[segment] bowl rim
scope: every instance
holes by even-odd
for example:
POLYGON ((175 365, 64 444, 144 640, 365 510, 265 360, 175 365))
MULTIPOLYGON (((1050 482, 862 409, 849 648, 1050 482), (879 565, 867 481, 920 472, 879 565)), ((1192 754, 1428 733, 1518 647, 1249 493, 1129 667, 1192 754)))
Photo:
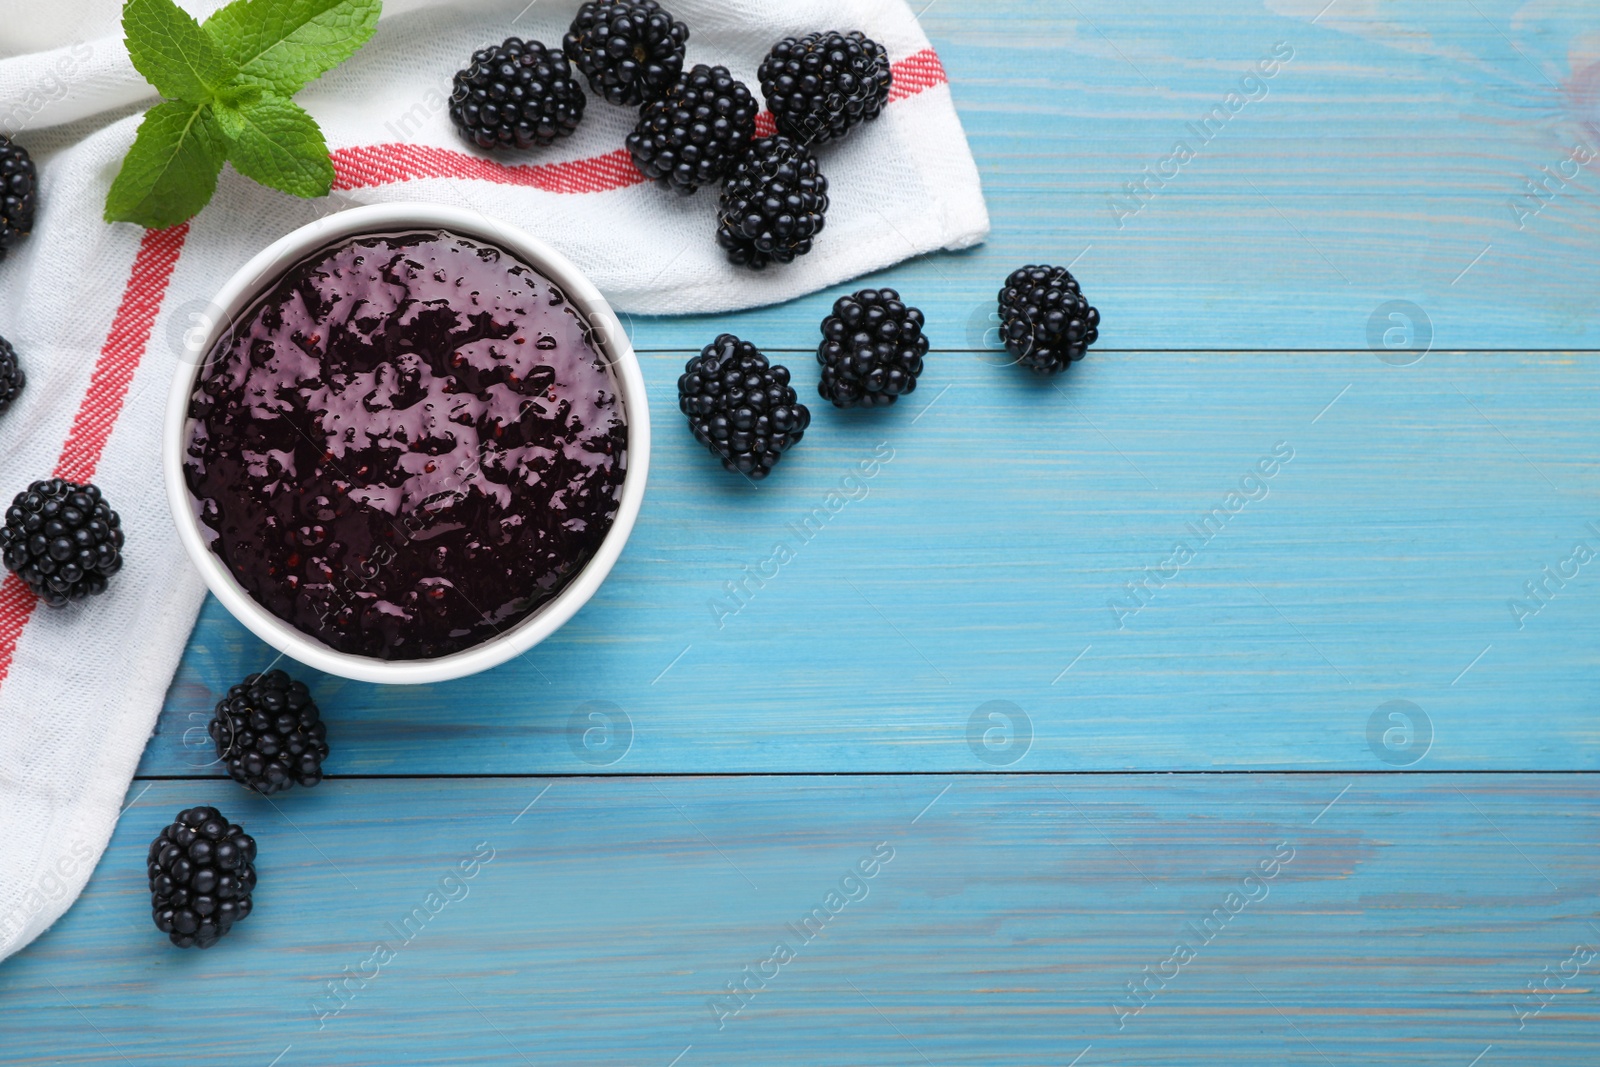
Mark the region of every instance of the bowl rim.
POLYGON ((625 329, 603 295, 563 253, 525 231, 470 208, 404 201, 353 207, 288 232, 253 256, 217 290, 208 309, 210 322, 186 335, 164 415, 162 463, 167 499, 181 543, 213 595, 252 633, 285 655, 319 671, 357 681, 390 684, 423 684, 457 679, 491 669, 526 652, 561 627, 592 597, 616 563, 634 527, 644 496, 650 457, 649 409, 642 371, 625 329), (206 355, 238 314, 284 271, 311 253, 344 237, 411 230, 441 229, 498 246, 527 264, 558 286, 590 324, 603 358, 610 361, 624 408, 628 438, 627 464, 615 519, 595 554, 553 599, 505 632, 464 650, 430 659, 392 661, 336 651, 271 613, 238 584, 206 542, 181 466, 187 437, 189 400, 206 355))

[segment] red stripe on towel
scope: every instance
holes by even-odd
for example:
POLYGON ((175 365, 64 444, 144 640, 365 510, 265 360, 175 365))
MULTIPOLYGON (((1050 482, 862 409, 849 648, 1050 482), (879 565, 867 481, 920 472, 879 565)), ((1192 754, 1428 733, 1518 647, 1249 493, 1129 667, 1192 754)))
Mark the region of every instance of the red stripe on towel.
MULTIPOLYGON (((90 382, 56 466, 54 476, 80 482, 92 479, 111 433, 122 410, 130 382, 147 349, 152 329, 188 231, 187 223, 161 231, 147 230, 142 238, 121 301, 91 375, 90 382)), ((8 675, 18 639, 40 601, 14 573, 7 573, 0 585, 0 682, 8 675)), ((151 476, 161 477, 158 469, 151 476)))
MULTIPOLYGON (((558 163, 507 165, 494 160, 443 147, 406 143, 390 143, 339 149, 332 153, 336 176, 334 187, 343 191, 425 179, 460 179, 534 188, 553 193, 594 193, 626 188, 649 180, 636 168, 627 149, 619 149, 601 156, 558 163)), ((931 48, 892 64, 893 82, 889 97, 891 102, 912 96, 949 81, 939 58, 931 48)), ((776 130, 770 113, 764 111, 757 116, 757 136, 768 136, 776 130)))

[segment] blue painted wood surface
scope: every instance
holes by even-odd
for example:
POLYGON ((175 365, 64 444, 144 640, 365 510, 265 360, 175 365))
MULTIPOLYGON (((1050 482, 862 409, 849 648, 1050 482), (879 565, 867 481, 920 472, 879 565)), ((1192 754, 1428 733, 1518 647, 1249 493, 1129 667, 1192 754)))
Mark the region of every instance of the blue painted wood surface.
MULTIPOLYGON (((819 408, 806 439, 760 489, 726 475, 690 437, 674 407, 677 357, 646 357, 660 442, 644 512, 622 561, 594 601, 543 647, 490 675, 447 685, 402 690, 315 679, 317 699, 337 711, 335 773, 563 773, 588 771, 597 754, 573 748, 567 724, 583 704, 606 700, 632 722, 633 748, 604 768, 622 772, 984 770, 966 740, 969 719, 988 700, 1009 700, 1030 717, 1034 741, 1013 769, 1385 768, 1367 743, 1367 723, 1379 706, 1398 698, 1422 707, 1438 734, 1424 767, 1574 769, 1600 766, 1594 682, 1600 675, 1600 560, 1582 569, 1520 625, 1508 606, 1583 539, 1600 552, 1600 472, 1593 462, 1600 362, 1590 355, 1431 354, 1415 367, 1390 367, 1365 349, 1356 353, 1106 354, 1090 357, 1052 384, 962 353, 938 353, 906 409, 864 415, 819 408), (1255 495, 1203 547, 1193 529, 1234 491, 1255 495), (1176 540, 1192 544, 1196 558, 1158 587, 1145 568, 1165 571, 1176 540), (1255 467, 1277 447, 1291 457, 1263 479, 1255 467), (795 550, 786 566, 765 565, 780 540, 795 550), (1508 729, 1508 716, 1537 715, 1538 729, 1508 729), (862 477, 881 442, 890 460, 862 477), (1125 583, 1146 581, 1137 613, 1125 583), (819 508, 815 534, 796 530, 819 508), (736 600, 725 584, 747 582, 736 600)), ((212 607, 205 616, 143 765, 148 773, 194 773, 213 759, 203 729, 218 691, 275 656, 212 607)))
MULTIPOLYGON (((882 278, 928 300, 931 334, 945 347, 966 347, 968 316, 985 312, 1006 272, 1027 261, 1076 261, 1087 292, 1104 314, 1101 346, 1120 349, 1365 348, 1370 315, 1382 302, 1404 298, 1425 308, 1439 348, 1508 350, 1595 348, 1600 298, 1595 250, 1600 230, 1600 161, 1573 162, 1574 146, 1600 151, 1600 63, 1593 6, 1580 0, 1477 0, 1459 4, 1422 0, 1232 0, 1218 4, 1089 0, 934 0, 920 17, 948 70, 996 226, 987 245, 957 257, 934 257, 885 272, 882 278), (1231 109, 1206 142, 1192 130, 1218 107, 1231 109), (1264 80, 1256 65, 1286 48, 1294 53, 1264 80), (1119 215, 1130 206, 1129 182, 1148 182, 1137 214, 1119 215), (1194 158, 1163 166, 1183 140, 1194 158)), ((750 335, 776 347, 811 334, 838 290, 737 319, 750 335)), ((649 347, 698 348, 730 320, 720 318, 636 322, 635 339, 649 347)))
POLYGON ((1096 1065, 1283 1064, 1448 1065, 1507 1063, 1592 1067, 1600 1022, 1593 961, 1564 965, 1578 944, 1594 949, 1600 795, 1589 775, 1250 775, 1230 776, 885 776, 334 781, 272 802, 247 797, 231 783, 157 782, 136 799, 84 898, 54 930, 0 970, 0 1045, 7 1065, 111 1063, 264 1067, 268 1064, 548 1064, 803 1064, 1061 1064, 1096 1065), (142 902, 144 845, 181 804, 213 802, 257 833, 262 873, 255 912, 216 950, 183 953, 159 943, 142 902), (742 1010, 726 989, 752 975, 742 1010), (1525 987, 1566 970, 1539 999, 1525 987), (781 941, 796 958, 765 966, 781 941), (1155 973, 1141 1001, 1126 990, 1155 973), (1181 942, 1196 958, 1169 964, 1181 942))
POLYGON ((332 725, 331 781, 267 802, 216 779, 203 728, 218 691, 275 656, 208 603, 115 837, 84 898, 57 927, 0 969, 0 1062, 94 1064, 914 1063, 1586 1065, 1600 1052, 1597 994, 1598 905, 1600 562, 1553 581, 1600 525, 1597 162, 1558 180, 1575 144, 1600 145, 1600 47, 1586 2, 1190 4, 935 0, 922 16, 952 78, 996 225, 983 249, 909 263, 877 276, 926 310, 936 350, 920 391, 898 410, 863 416, 816 406, 815 428, 760 490, 727 478, 681 429, 672 387, 685 357, 725 328, 784 353, 808 390, 817 322, 842 289, 739 316, 632 322, 660 429, 650 494, 629 551, 597 598, 545 646, 486 677, 446 686, 385 690, 306 674, 332 725), (142 849, 179 806, 217 802, 263 842, 259 911, 209 954, 168 951, 144 915, 142 849), (997 365, 986 339, 994 291, 1010 268, 1037 259, 1071 263, 1106 319, 1100 347, 1054 383, 997 365), (728 992, 880 841, 895 857, 739 1010, 728 992), (371 969, 372 952, 481 841, 495 856, 333 1015, 326 984, 371 969), (1238 91, 1240 108, 1140 205, 1125 190, 1238 91), (1281 841, 1296 850, 1258 900, 1227 909, 1281 841), (1173 544, 1220 506, 1227 520, 1173 575, 1173 544), (785 537, 804 541, 777 574, 725 598, 785 537), (1294 54, 1255 89, 1245 74, 1283 44, 1294 54))

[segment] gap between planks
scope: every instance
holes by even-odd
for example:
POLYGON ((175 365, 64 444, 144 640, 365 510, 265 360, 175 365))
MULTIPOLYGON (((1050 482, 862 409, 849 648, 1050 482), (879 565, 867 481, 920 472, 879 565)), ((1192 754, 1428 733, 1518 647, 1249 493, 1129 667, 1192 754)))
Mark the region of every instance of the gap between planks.
MULTIPOLYGON (((495 772, 391 774, 324 774, 322 781, 455 780, 540 780, 563 779, 630 780, 686 778, 763 778, 1030 777, 1182 777, 1219 776, 1348 777, 1545 776, 1600 776, 1600 769, 1495 769, 1432 769, 1426 770, 1382 769, 1311 770, 1305 769, 1120 770, 1050 770, 1028 771, 979 770, 835 771, 684 771, 592 773, 563 772, 495 772)), ((208 782, 229 780, 227 775, 140 775, 136 775, 134 781, 163 782, 208 782)))

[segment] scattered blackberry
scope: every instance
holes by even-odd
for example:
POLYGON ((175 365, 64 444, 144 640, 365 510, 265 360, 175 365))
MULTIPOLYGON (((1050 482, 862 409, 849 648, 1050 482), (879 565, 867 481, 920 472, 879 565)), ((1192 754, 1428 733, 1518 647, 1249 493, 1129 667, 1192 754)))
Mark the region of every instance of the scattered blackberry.
POLYGON ((519 149, 546 146, 573 133, 583 117, 586 98, 562 52, 547 48, 542 43, 509 36, 503 43, 474 52, 470 66, 455 73, 449 111, 451 119, 462 134, 483 149, 514 147, 519 149))
POLYGON ((701 185, 719 182, 744 154, 755 134, 755 118, 759 109, 747 86, 733 78, 725 67, 700 64, 681 76, 662 99, 644 104, 634 131, 627 137, 627 146, 640 170, 658 183, 688 195, 701 185))
POLYGON ((27 150, 4 135, 0 135, 0 259, 4 258, 7 251, 31 231, 35 215, 37 180, 35 167, 27 150))
POLYGON ((1087 348, 1098 339, 1099 313, 1081 294, 1078 282, 1065 268, 1043 265, 1029 265, 1012 272, 998 296, 1002 338, 1009 353, 1020 363, 1039 373, 1055 373, 1083 357, 1087 348))
POLYGON ((124 537, 118 514, 109 508, 97 487, 58 479, 33 482, 27 490, 18 494, 5 514, 5 525, 0 530, 0 552, 7 567, 18 574, 35 594, 53 606, 104 592, 108 578, 121 568, 124 537))
POLYGON ((5 412, 15 400, 23 388, 26 380, 14 349, 4 338, 0 338, 0 413, 5 412))
POLYGON ((761 270, 771 262, 787 263, 811 250, 815 235, 822 231, 829 203, 827 179, 821 174, 814 156, 807 148, 781 135, 755 141, 724 182, 719 209, 718 240, 734 264, 761 270))
POLYGON ((322 780, 322 762, 329 754, 324 724, 306 686, 279 669, 262 675, 254 673, 232 687, 218 705, 207 729, 232 779, 266 796, 296 784, 310 788, 322 780))
POLYGON ((822 321, 823 340, 816 356, 822 368, 818 393, 839 408, 885 406, 894 404, 898 397, 915 389, 930 343, 923 333, 924 317, 922 311, 904 304, 894 289, 868 289, 837 299, 832 314, 822 321))
POLYGON ((766 477, 788 449, 800 441, 810 421, 810 411, 798 401, 787 367, 772 364, 753 344, 725 333, 688 362, 678 384, 680 409, 687 415, 694 437, 721 459, 725 469, 741 472, 755 481, 766 477))
POLYGON ((180 811, 173 823, 163 829, 151 844, 146 859, 154 923, 178 947, 208 948, 252 911, 252 891, 256 884, 256 842, 236 824, 230 824, 215 807, 201 806, 180 811))
POLYGON ((565 55, 587 76, 591 90, 613 104, 634 106, 660 97, 674 84, 682 70, 689 31, 686 25, 673 19, 655 0, 627 0, 623 2, 589 1, 581 6, 563 41, 565 55))
POLYGON ((780 41, 762 62, 758 74, 763 95, 774 116, 778 131, 806 144, 819 144, 841 137, 858 124, 877 118, 888 99, 893 76, 885 48, 856 30, 848 33, 830 31, 780 41))

